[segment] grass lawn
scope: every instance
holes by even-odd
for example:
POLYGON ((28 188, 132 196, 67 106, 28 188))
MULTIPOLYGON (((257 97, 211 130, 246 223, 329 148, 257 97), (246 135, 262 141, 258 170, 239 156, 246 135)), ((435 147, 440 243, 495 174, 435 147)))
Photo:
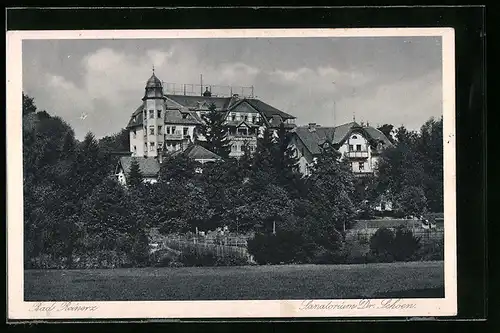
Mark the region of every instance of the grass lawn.
POLYGON ((444 297, 444 271, 443 262, 411 262, 403 263, 352 265, 292 265, 278 266, 159 268, 82 270, 26 270, 24 274, 25 301, 106 301, 145 300, 176 300, 295 299, 387 298, 408 297, 444 297))

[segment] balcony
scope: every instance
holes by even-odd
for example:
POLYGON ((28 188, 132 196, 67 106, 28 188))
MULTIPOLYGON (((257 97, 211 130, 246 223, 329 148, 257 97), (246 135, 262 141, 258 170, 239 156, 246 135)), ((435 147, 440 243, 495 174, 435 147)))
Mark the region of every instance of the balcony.
POLYGON ((369 156, 369 155, 368 151, 350 151, 345 153, 348 158, 368 158, 369 156))
POLYGON ((164 140, 183 140, 184 136, 182 133, 175 133, 171 134, 164 134, 164 140))
POLYGON ((357 177, 369 177, 374 176, 374 172, 372 171, 368 171, 360 170, 358 171, 353 171, 353 174, 357 177))

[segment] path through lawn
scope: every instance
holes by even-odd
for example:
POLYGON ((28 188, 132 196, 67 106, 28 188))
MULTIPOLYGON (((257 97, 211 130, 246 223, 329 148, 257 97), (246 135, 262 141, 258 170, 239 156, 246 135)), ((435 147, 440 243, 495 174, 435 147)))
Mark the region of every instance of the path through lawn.
POLYGON ((444 297, 444 273, 443 262, 413 262, 403 263, 356 265, 303 265, 226 267, 113 269, 91 270, 27 270, 24 275, 25 301, 110 301, 133 300, 215 300, 254 299, 315 299, 409 297, 444 297))

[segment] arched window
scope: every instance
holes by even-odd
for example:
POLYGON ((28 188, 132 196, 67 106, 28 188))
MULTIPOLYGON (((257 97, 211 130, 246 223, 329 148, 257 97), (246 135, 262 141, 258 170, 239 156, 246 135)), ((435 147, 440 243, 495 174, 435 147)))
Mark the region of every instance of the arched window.
POLYGON ((357 139, 357 137, 358 136, 354 135, 353 134, 352 139, 357 139))

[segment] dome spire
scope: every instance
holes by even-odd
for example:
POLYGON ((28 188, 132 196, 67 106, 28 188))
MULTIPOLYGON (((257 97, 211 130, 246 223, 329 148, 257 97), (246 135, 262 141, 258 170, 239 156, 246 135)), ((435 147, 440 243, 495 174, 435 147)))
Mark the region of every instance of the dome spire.
POLYGON ((153 63, 152 68, 152 70, 153 76, 155 71, 154 65, 153 63))

